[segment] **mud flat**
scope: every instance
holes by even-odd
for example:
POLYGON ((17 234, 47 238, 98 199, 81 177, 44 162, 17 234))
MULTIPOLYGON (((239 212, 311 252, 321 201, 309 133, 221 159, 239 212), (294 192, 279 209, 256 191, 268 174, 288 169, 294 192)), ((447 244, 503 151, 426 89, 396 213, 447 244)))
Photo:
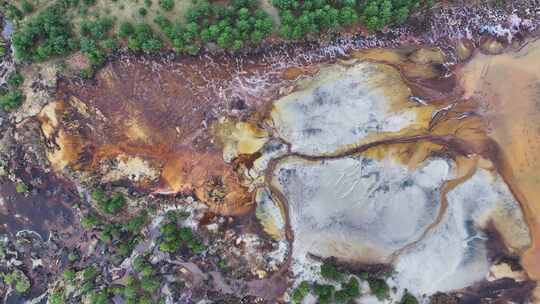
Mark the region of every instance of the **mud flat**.
POLYGON ((540 278, 540 177, 538 173, 540 169, 540 130, 538 123, 540 116, 540 40, 529 42, 518 50, 494 56, 479 54, 459 71, 461 85, 465 90, 464 98, 478 100, 481 114, 487 120, 488 128, 488 135, 498 143, 503 152, 500 169, 517 199, 521 202, 532 236, 532 247, 523 255, 523 264, 529 275, 537 280, 540 278))

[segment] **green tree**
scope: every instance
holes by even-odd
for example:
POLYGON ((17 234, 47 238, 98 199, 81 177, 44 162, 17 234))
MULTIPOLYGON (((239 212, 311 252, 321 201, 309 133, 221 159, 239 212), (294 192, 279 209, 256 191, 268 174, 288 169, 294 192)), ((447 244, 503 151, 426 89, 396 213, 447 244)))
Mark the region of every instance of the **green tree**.
POLYGON ((30 290, 31 285, 30 281, 26 275, 21 271, 17 269, 15 269, 10 273, 2 274, 2 278, 5 283, 14 287, 17 292, 17 293, 21 294, 25 293, 30 290))
POLYGON ((7 82, 10 86, 14 87, 18 87, 24 82, 24 78, 21 74, 17 72, 12 72, 14 73, 11 73, 7 80, 7 82))
POLYGON ((21 60, 29 61, 34 60, 44 60, 52 56, 65 54, 73 50, 77 45, 73 39, 71 30, 73 27, 66 18, 65 6, 58 2, 51 5, 31 18, 15 31, 12 37, 12 42, 16 57, 21 60))
POLYGON ((302 301, 305 297, 310 292, 311 288, 310 284, 306 281, 303 281, 295 288, 292 294, 292 299, 294 304, 298 304, 302 302, 302 301))
POLYGON ((15 6, 11 4, 7 4, 5 8, 5 13, 8 18, 14 20, 18 20, 23 18, 23 14, 21 10, 15 6))
POLYGON ((118 33, 121 38, 126 38, 133 34, 134 33, 134 29, 133 25, 129 22, 127 21, 125 21, 121 23, 119 27, 119 31, 118 33))
POLYGON ((159 0, 159 4, 161 8, 167 11, 169 11, 173 9, 174 5, 174 0, 159 0))
POLYGON ((154 294, 159 288, 160 286, 160 282, 154 277, 146 277, 141 279, 141 289, 150 294, 154 294))
POLYGON ((75 273, 71 268, 70 270, 69 268, 64 270, 63 275, 64 279, 69 282, 72 281, 75 277, 75 273))
POLYGON ((200 46, 196 44, 192 44, 186 47, 186 52, 190 55, 194 56, 198 54, 200 51, 200 46))
POLYGON ((64 290, 54 290, 48 297, 48 299, 50 304, 65 304, 65 297, 64 290))
POLYGON ((0 106, 6 111, 11 111, 17 109, 22 103, 24 99, 24 96, 21 91, 17 90, 12 90, 14 91, 10 91, 4 95, 0 96, 0 106))
POLYGON ((142 7, 141 6, 138 10, 138 13, 141 17, 145 17, 146 16, 148 12, 146 8, 142 7))
POLYGON ((371 292, 381 301, 387 298, 388 298, 389 292, 390 291, 389 287, 385 281, 381 279, 369 279, 368 282, 371 292))
POLYGON ((314 293, 318 298, 319 302, 317 303, 322 304, 328 304, 332 301, 335 288, 331 285, 324 285, 316 283, 313 289, 314 293))
POLYGON ((325 262, 321 265, 320 270, 321 276, 322 276, 327 279, 337 281, 341 280, 343 278, 343 274, 339 272, 334 264, 330 262, 325 262))
POLYGON ((90 302, 93 304, 108 304, 109 302, 108 295, 106 291, 104 290, 97 292, 92 292, 90 295, 90 302))
POLYGON ((404 294, 403 294, 402 298, 399 303, 402 304, 417 304, 419 303, 417 299, 412 294, 407 291, 409 290, 405 290, 404 294))
POLYGON ((29 14, 33 12, 34 10, 34 6, 27 0, 22 0, 21 3, 21 7, 22 11, 26 14, 29 14))

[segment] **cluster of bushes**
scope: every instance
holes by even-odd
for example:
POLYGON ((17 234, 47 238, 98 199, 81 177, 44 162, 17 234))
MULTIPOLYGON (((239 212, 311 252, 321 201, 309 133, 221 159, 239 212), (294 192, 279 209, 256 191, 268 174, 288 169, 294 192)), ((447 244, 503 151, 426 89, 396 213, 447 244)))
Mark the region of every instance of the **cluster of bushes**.
MULTIPOLYGON (((314 294, 318 299, 318 303, 322 304, 335 303, 349 303, 360 295, 360 288, 358 278, 346 273, 340 272, 334 263, 330 261, 325 261, 321 266, 320 273, 323 278, 331 282, 340 284, 340 289, 336 290, 335 284, 326 284, 312 283, 305 281, 301 282, 292 292, 292 303, 301 303, 304 298, 310 293, 314 294)), ((367 281, 372 294, 376 296, 381 302, 389 297, 390 288, 383 278, 372 277, 367 273, 363 272, 358 275, 359 279, 367 281)), ((416 304, 418 303, 415 297, 406 291, 401 302, 403 304, 416 304)))
POLYGON ((15 32, 12 37, 12 41, 15 51, 15 55, 18 59, 30 61, 32 60, 41 61, 56 55, 64 55, 78 48, 77 40, 73 36, 71 29, 73 28, 66 16, 66 6, 61 2, 56 2, 34 16, 24 23, 22 27, 15 32))
MULTIPOLYGON (((103 304, 110 303, 110 299, 115 296, 122 297, 125 304, 135 304, 133 303, 144 304, 157 303, 155 299, 161 285, 161 278, 157 273, 151 264, 141 257, 137 257, 133 263, 133 268, 135 273, 127 276, 125 280, 125 285, 111 285, 99 290, 94 290, 94 279, 97 275, 96 268, 92 267, 86 268, 79 277, 82 277, 81 291, 92 304, 103 304)), ((55 304, 64 303, 66 296, 64 290, 56 290, 50 297, 49 302, 55 304)), ((72 281, 77 275, 69 269, 68 277, 64 271, 64 280, 68 282, 72 281)))
POLYGON ((91 194, 92 199, 96 202, 99 208, 104 212, 108 214, 117 214, 124 206, 126 202, 124 196, 120 193, 115 193, 108 198, 102 188, 97 188, 92 191, 91 194))
POLYGON ((99 236, 101 241, 109 245, 109 249, 117 259, 118 261, 130 255, 133 249, 141 240, 140 232, 142 228, 147 221, 147 213, 143 212, 143 213, 130 219, 124 223, 104 223, 100 218, 95 215, 91 214, 82 218, 81 221, 81 225, 86 229, 96 229, 100 231, 99 236))
POLYGON ((6 43, 2 37, 0 37, 0 57, 1 57, 5 56, 7 52, 6 43))
POLYGON ((280 11, 281 25, 280 33, 283 38, 297 40, 303 38, 307 35, 314 34, 324 31, 337 29, 342 26, 348 26, 358 21, 357 6, 356 0, 306 0, 302 1, 296 0, 273 0, 273 5, 280 11))
POLYGON ((330 281, 336 282, 340 282, 341 288, 336 291, 334 285, 317 283, 311 284, 306 281, 301 282, 293 291, 292 296, 293 303, 301 303, 304 298, 307 294, 312 293, 318 298, 318 303, 325 304, 336 302, 337 303, 348 303, 360 295, 359 283, 356 277, 347 275, 338 271, 338 270, 334 264, 329 262, 325 262, 321 266, 320 272, 322 277, 330 281))
POLYGON ((17 88, 23 83, 24 79, 22 75, 17 72, 13 72, 7 79, 8 89, 7 91, 0 95, 0 105, 4 111, 11 111, 17 109, 21 105, 24 100, 24 96, 22 92, 17 88))
POLYGON ((120 291, 126 302, 127 303, 154 303, 153 299, 155 296, 161 285, 161 278, 157 273, 152 264, 143 257, 138 257, 132 262, 133 269, 136 273, 136 274, 128 276, 126 280, 126 286, 120 291))
POLYGON ((17 269, 16 269, 11 272, 5 273, 0 275, 0 277, 4 282, 6 285, 10 285, 14 288, 16 292, 22 294, 26 292, 30 289, 31 285, 30 281, 26 275, 21 271, 17 269))
POLYGON ((174 5, 174 0, 159 0, 159 4, 162 9, 167 11, 171 11, 173 9, 174 5))
POLYGON ((273 0, 273 5, 280 11, 281 25, 280 33, 283 38, 297 40, 306 37, 306 35, 315 35, 321 32, 331 30, 335 30, 341 27, 352 25, 360 21, 370 30, 378 30, 390 24, 399 24, 404 22, 408 17, 411 11, 417 8, 425 2, 427 4, 433 1, 413 0, 311 0, 273 0))
POLYGON ((390 24, 400 24, 406 21, 410 13, 415 9, 419 8, 421 4, 431 5, 432 1, 428 0, 427 1, 419 0, 370 0, 364 2, 361 6, 361 20, 366 27, 371 30, 378 30, 390 24))
POLYGON ((24 99, 24 96, 21 91, 17 90, 12 90, 0 96, 0 104, 5 111, 11 111, 17 109, 22 103, 24 99))
POLYGON ((14 21, 22 19, 25 15, 32 13, 34 10, 34 6, 30 1, 26 0, 19 0, 19 4, 18 8, 14 3, 9 3, 5 4, 4 8, 5 16, 14 21))
POLYGON ((203 45, 210 43, 215 43, 220 49, 238 50, 246 46, 258 46, 273 30, 273 23, 270 17, 263 11, 257 8, 257 2, 254 0, 234 0, 231 5, 227 6, 216 4, 211 4, 204 0, 198 2, 186 12, 187 25, 183 25, 178 22, 174 23, 160 15, 156 17, 154 21, 159 27, 164 34, 170 41, 173 48, 178 52, 182 52, 193 55, 197 54, 203 45))
POLYGON ((114 24, 113 19, 105 17, 94 20, 85 20, 81 22, 80 29, 80 46, 81 50, 89 59, 92 66, 99 66, 105 61, 107 53, 108 53, 116 49, 117 43, 115 39, 110 37, 109 33, 114 24))
POLYGON ((413 295, 408 292, 406 289, 403 295, 401 301, 400 299, 400 304, 417 304, 419 303, 417 299, 413 295))
POLYGON ((381 301, 385 299, 389 296, 390 289, 388 285, 385 280, 378 278, 368 278, 368 282, 371 292, 381 301))
MULTIPOLYGON (((65 283, 74 286, 79 290, 77 294, 87 297, 90 303, 97 304, 105 304, 109 303, 110 293, 108 289, 103 289, 99 290, 96 286, 97 279, 100 273, 99 269, 93 266, 89 266, 77 272, 69 268, 64 271, 63 276, 65 283)), ((64 288, 56 288, 49 296, 48 303, 55 304, 61 304, 66 303, 66 294, 64 288)))
POLYGON ((186 251, 197 254, 202 252, 207 249, 202 242, 195 236, 191 228, 187 227, 182 227, 178 224, 178 220, 182 217, 172 212, 168 217, 168 222, 160 227, 161 236, 158 242, 159 248, 162 252, 175 253, 179 251, 179 250, 186 251))
MULTIPOLYGON (((125 286, 114 285, 103 287, 96 286, 100 271, 95 267, 91 266, 77 272, 71 268, 64 269, 63 280, 81 291, 76 294, 83 296, 89 303, 98 304, 110 303, 112 297, 117 296, 124 297, 126 303, 157 303, 152 300, 152 295, 160 288, 160 280, 151 264, 142 258, 136 258, 133 263, 133 268, 138 274, 138 278, 134 276, 128 276, 125 286)), ((117 265, 130 255, 133 249, 142 238, 140 234, 141 230, 148 220, 148 213, 144 212, 122 223, 107 223, 94 214, 89 214, 81 219, 82 226, 86 229, 95 229, 99 231, 99 237, 101 241, 109 246, 107 251, 112 252, 112 264, 117 265)), ((64 289, 58 288, 49 295, 49 302, 53 304, 66 303, 67 294, 64 289)), ((77 252, 72 252, 67 258, 72 263, 79 259, 77 252)), ((101 190, 93 191, 92 196, 102 199, 104 195, 101 190)))
MULTIPOLYGON (((250 46, 257 46, 275 30, 272 19, 260 8, 257 0, 234 0, 229 4, 210 3, 206 0, 195 0, 194 4, 185 14, 186 23, 172 22, 162 15, 158 15, 154 20, 175 51, 193 55, 197 54, 204 45, 213 44, 222 49, 237 50, 250 46)), ((28 18, 14 34, 12 40, 16 57, 21 60, 32 61, 42 61, 54 56, 65 55, 72 51, 80 49, 89 59, 94 68, 102 64, 109 53, 118 47, 118 41, 108 34, 114 24, 112 18, 99 18, 92 21, 86 20, 81 23, 81 33, 76 38, 72 30, 73 26, 67 18, 69 9, 76 8, 85 10, 89 6, 94 4, 96 0, 83 0, 84 5, 80 6, 79 0, 57 0, 35 15, 28 18)), ((298 40, 330 30, 335 30, 361 21, 366 27, 372 30, 380 29, 387 25, 404 22, 412 11, 422 5, 429 4, 433 0, 272 0, 273 5, 279 10, 281 21, 280 34, 284 39, 298 40)), ((151 26, 144 22, 134 25, 124 22, 119 25, 118 37, 127 39, 128 49, 137 52, 154 53, 162 49, 164 44, 159 35, 153 32, 151 26)), ((20 8, 9 3, 6 7, 6 14, 13 19, 20 19, 35 9, 29 0, 20 0, 20 8)), ((159 6, 166 11, 173 10, 175 0, 159 0, 159 6)), ((82 77, 90 77, 93 73, 93 68, 82 72, 82 77)), ((146 15, 146 8, 140 7, 142 16, 146 15)), ((12 102, 17 102, 17 96, 10 96, 12 102)), ((151 1, 145 1, 147 7, 151 6, 151 1)))
POLYGON ((160 39, 152 30, 150 26, 146 23, 140 23, 134 26, 129 23, 125 22, 120 25, 119 30, 119 36, 123 38, 128 38, 128 48, 132 51, 138 52, 142 51, 146 53, 152 53, 157 52, 161 49, 163 45, 160 39))

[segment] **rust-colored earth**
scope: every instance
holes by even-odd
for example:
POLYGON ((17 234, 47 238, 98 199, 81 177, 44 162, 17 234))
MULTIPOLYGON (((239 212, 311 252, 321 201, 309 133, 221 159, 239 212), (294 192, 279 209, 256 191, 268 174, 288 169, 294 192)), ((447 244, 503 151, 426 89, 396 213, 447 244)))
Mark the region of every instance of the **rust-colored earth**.
MULTIPOLYGON (((161 177, 138 184, 145 189, 161 193, 193 193, 216 213, 233 215, 245 213, 253 207, 253 196, 246 183, 236 171, 235 165, 224 161, 222 143, 213 136, 212 126, 219 117, 229 116, 236 120, 249 120, 257 124, 267 115, 272 100, 279 95, 279 89, 291 85, 293 80, 303 75, 311 75, 320 71, 315 64, 289 69, 251 61, 218 64, 204 58, 187 60, 183 62, 160 62, 143 58, 126 57, 112 62, 98 73, 94 83, 60 80, 57 101, 45 107, 39 116, 43 132, 50 143, 49 159, 56 170, 67 168, 93 173, 117 156, 145 158, 157 168, 161 177)), ((502 175, 521 204, 532 235, 532 247, 522 255, 522 263, 531 279, 540 280, 540 156, 540 127, 539 81, 540 77, 540 42, 536 41, 518 50, 496 56, 477 54, 467 63, 458 66, 452 77, 442 77, 446 72, 441 65, 445 56, 430 47, 419 51, 413 48, 396 51, 373 50, 354 54, 353 58, 382 62, 397 67, 411 88, 412 95, 422 97, 422 108, 434 113, 432 117, 425 113, 420 116, 427 127, 385 135, 377 140, 390 143, 362 149, 369 156, 377 158, 390 153, 398 160, 413 168, 433 154, 443 154, 457 160, 458 177, 448 183, 443 191, 448 191, 471 176, 476 167, 488 167, 502 175)))

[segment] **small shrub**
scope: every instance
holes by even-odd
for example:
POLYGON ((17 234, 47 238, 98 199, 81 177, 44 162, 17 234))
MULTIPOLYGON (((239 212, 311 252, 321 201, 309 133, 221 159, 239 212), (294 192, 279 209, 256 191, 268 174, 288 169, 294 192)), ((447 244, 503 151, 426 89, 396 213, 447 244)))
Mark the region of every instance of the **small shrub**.
POLYGON ((174 5, 174 0, 159 0, 159 4, 162 9, 166 11, 169 11, 173 9, 174 5))
POLYGON ((90 281, 94 279, 98 274, 98 270, 94 266, 90 266, 86 268, 85 268, 82 273, 82 277, 84 281, 90 281))
POLYGON ((22 103, 24 99, 24 96, 21 91, 17 90, 12 90, 14 91, 10 91, 4 95, 0 96, 0 106, 6 111, 11 111, 16 109, 21 106, 22 103))
POLYGON ((17 193, 27 193, 29 191, 29 187, 24 183, 22 182, 20 182, 16 184, 16 188, 15 188, 17 193))
POLYGON ((298 304, 302 302, 302 301, 305 297, 309 293, 311 288, 310 284, 306 281, 303 281, 295 288, 292 294, 292 299, 294 304, 298 304))
POLYGON ((24 81, 24 77, 19 73, 15 72, 13 72, 9 77, 7 80, 7 83, 11 86, 16 88, 20 86, 24 81))
POLYGON ((78 251, 74 250, 75 251, 71 251, 68 255, 68 261, 73 262, 78 261, 80 259, 80 255, 79 255, 78 251))
POLYGON ((389 293, 389 289, 390 290, 388 285, 384 280, 380 279, 369 279, 368 282, 371 291, 373 295, 374 295, 381 301, 387 298, 388 298, 389 293))
POLYGON ((30 281, 26 275, 21 271, 17 269, 16 268, 13 272, 5 274, 2 275, 2 278, 5 283, 14 287, 17 292, 17 293, 21 294, 25 293, 30 289, 31 285, 30 281))
POLYGON ((316 282, 313 289, 314 293, 318 298, 319 302, 317 303, 322 304, 328 304, 332 301, 335 288, 331 285, 327 285, 317 284, 316 282))
POLYGON ((66 281, 72 281, 75 277, 75 272, 73 270, 69 269, 65 269, 63 273, 63 276, 66 281))
POLYGON ((21 7, 22 11, 26 14, 29 14, 34 11, 34 7, 30 2, 26 0, 22 0, 21 3, 21 7))
POLYGON ((65 295, 63 290, 56 290, 49 295, 48 300, 50 304, 64 304, 65 302, 65 295))
POLYGON ((12 20, 18 20, 23 18, 23 14, 21 10, 15 6, 11 4, 7 4, 7 5, 5 8, 5 13, 8 18, 12 20))
POLYGON ((337 303, 344 303, 344 304, 348 303, 354 299, 354 298, 358 297, 360 293, 359 288, 359 284, 357 279, 353 277, 351 277, 349 281, 347 283, 343 283, 340 290, 335 292, 335 299, 337 303))
POLYGON ((93 215, 89 215, 87 216, 82 218, 81 221, 81 226, 85 229, 91 229, 96 227, 97 226, 102 224, 101 220, 97 217, 93 215))
POLYGON ((143 7, 142 7, 138 9, 138 12, 141 17, 145 17, 147 14, 147 9, 143 7))
POLYGON ((92 67, 87 67, 89 68, 84 68, 80 70, 79 74, 81 78, 85 79, 89 79, 93 77, 94 73, 94 71, 92 67))
POLYGON ((325 262, 321 265, 320 270, 320 272, 323 277, 330 280, 338 281, 342 279, 343 278, 343 274, 339 272, 334 264, 330 262, 325 262))
POLYGON ((127 22, 122 22, 119 27, 119 33, 118 33, 121 38, 126 38, 133 34, 134 33, 134 29, 133 25, 129 22, 125 21, 127 22))
POLYGON ((405 291, 402 298, 400 302, 400 304, 417 304, 419 303, 417 299, 411 294, 406 290, 405 291))

